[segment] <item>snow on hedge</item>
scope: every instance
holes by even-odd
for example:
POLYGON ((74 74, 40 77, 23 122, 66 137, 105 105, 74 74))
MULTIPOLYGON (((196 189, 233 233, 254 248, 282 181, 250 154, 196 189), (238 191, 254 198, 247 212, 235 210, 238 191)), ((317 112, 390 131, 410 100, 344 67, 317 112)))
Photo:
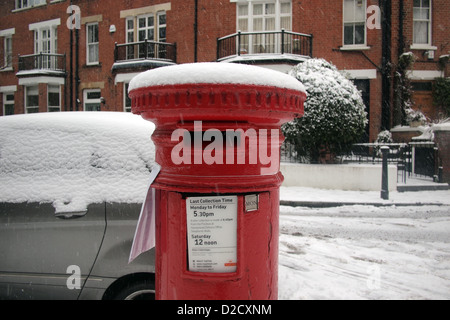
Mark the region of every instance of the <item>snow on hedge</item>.
POLYGON ((133 78, 129 86, 129 91, 144 87, 186 84, 237 84, 252 85, 271 86, 301 91, 305 93, 305 89, 303 85, 288 75, 280 72, 260 67, 248 65, 229 63, 216 63, 195 63, 170 66, 155 69, 144 72, 133 78))
POLYGON ((357 142, 363 133, 368 120, 361 94, 352 82, 344 77, 335 66, 322 59, 310 59, 294 67, 290 75, 300 81, 305 86, 308 96, 305 106, 305 114, 303 118, 297 119, 283 128, 287 137, 291 139, 300 139, 305 149, 312 153, 324 148, 333 153, 338 153, 353 143, 357 142))
POLYGON ((154 146, 150 138, 155 126, 138 116, 125 113, 91 113, 79 112, 69 113, 63 112, 8 116, 0 118, 0 202, 22 203, 20 202, 52 203, 58 212, 80 211, 86 209, 88 205, 93 203, 110 202, 140 203, 144 200, 151 168, 154 162, 154 146))

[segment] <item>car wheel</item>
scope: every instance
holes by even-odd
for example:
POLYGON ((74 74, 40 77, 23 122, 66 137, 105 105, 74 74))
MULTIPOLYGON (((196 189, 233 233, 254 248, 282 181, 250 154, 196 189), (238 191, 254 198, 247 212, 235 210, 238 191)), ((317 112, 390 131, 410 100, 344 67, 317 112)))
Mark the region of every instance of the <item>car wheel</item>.
POLYGON ((125 288, 124 288, 115 296, 114 300, 155 300, 155 286, 153 282, 148 280, 143 281, 127 284, 125 288))

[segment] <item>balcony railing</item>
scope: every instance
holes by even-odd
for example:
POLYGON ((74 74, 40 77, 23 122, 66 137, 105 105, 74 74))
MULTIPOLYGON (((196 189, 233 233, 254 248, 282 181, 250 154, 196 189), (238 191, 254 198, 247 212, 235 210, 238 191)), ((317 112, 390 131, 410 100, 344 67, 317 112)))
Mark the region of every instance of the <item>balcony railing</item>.
POLYGON ((177 57, 177 49, 176 44, 146 40, 141 42, 128 43, 124 44, 115 44, 114 61, 116 62, 120 62, 142 60, 161 60, 176 63, 177 57))
POLYGON ((58 72, 65 73, 66 69, 66 54, 60 54, 38 53, 40 54, 24 55, 19 55, 19 71, 30 71, 37 70, 54 71, 58 72))
POLYGON ((282 30, 278 31, 254 32, 239 32, 217 39, 217 60, 232 56, 240 56, 244 54, 291 54, 312 57, 313 43, 313 36, 311 35, 282 30))

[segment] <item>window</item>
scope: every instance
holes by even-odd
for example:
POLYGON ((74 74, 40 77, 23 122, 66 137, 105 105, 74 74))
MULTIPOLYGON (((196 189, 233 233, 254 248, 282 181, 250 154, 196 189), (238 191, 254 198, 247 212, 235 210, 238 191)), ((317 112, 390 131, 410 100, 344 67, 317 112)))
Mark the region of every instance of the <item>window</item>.
POLYGON ((124 111, 127 112, 131 112, 132 103, 131 99, 128 94, 129 84, 130 83, 124 83, 124 111))
POLYGON ((35 52, 36 54, 41 53, 56 53, 57 43, 57 31, 56 27, 46 27, 44 28, 35 30, 35 52))
POLYGON ((99 28, 98 23, 95 23, 91 24, 87 24, 86 29, 87 27, 87 63, 88 65, 97 64, 99 63, 99 32, 98 34, 99 28))
POLYGON ((3 61, 0 61, 0 71, 6 70, 7 71, 11 71, 13 66, 13 44, 12 40, 13 36, 15 33, 15 28, 12 28, 8 29, 0 30, 0 38, 2 42, 3 40, 3 61))
POLYGON ((431 0, 414 0, 413 16, 414 24, 413 43, 421 45, 431 45, 431 0))
POLYGON ((143 44, 144 41, 159 42, 167 42, 166 33, 167 28, 166 23, 166 11, 161 11, 155 14, 149 14, 132 17, 126 19, 126 43, 142 42, 138 45, 134 46, 127 46, 127 59, 133 59, 138 58, 142 59, 151 58, 164 58, 166 55, 165 46, 161 46, 153 43, 143 44))
POLYGON ((30 8, 41 5, 46 4, 46 0, 16 0, 16 9, 21 9, 30 8))
POLYGON ((38 113, 39 111, 39 90, 38 86, 28 86, 30 87, 26 87, 26 99, 25 103, 26 107, 26 113, 38 113))
POLYGON ((101 90, 97 89, 90 89, 88 90, 84 90, 84 111, 100 111, 101 109, 101 90))
POLYGON ((61 99, 60 86, 58 85, 48 85, 48 112, 60 112, 61 110, 61 99))
POLYGON ((412 82, 411 85, 412 90, 415 91, 432 91, 433 89, 432 82, 412 82))
POLYGON ((8 93, 10 92, 7 92, 3 93, 3 115, 7 116, 8 115, 13 115, 14 113, 14 92, 8 93))
POLYGON ((344 46, 362 46, 366 45, 366 0, 344 0, 344 46))
MULTIPOLYGON (((164 12, 159 12, 157 16, 158 22, 157 20, 158 28, 158 38, 159 42, 165 42, 167 41, 166 34, 166 13, 164 12)), ((166 46, 162 45, 163 46, 158 46, 158 58, 162 58, 163 59, 167 57, 167 50, 166 46)))
MULTIPOLYGON (((146 40, 155 41, 155 19, 153 15, 143 16, 138 17, 138 42, 143 42, 146 40)), ((139 58, 154 57, 154 46, 150 45, 141 44, 139 47, 139 58)))
MULTIPOLYGON (((283 29, 290 31, 292 30, 292 1, 270 0, 272 1, 249 1, 238 3, 237 10, 237 31, 248 32, 280 31, 283 29)), ((241 38, 241 46, 240 51, 252 53, 276 53, 282 40, 278 34, 254 34, 241 38)))
POLYGON ((166 14, 165 12, 161 12, 157 14, 158 18, 158 32, 159 30, 158 36, 158 40, 161 42, 166 42, 167 38, 166 40, 166 14))
MULTIPOLYGON (((135 35, 134 28, 134 18, 128 18, 126 21, 126 43, 131 43, 135 42, 134 35, 135 35)), ((127 60, 134 59, 135 53, 134 46, 127 46, 127 60)))
POLYGON ((237 12, 237 29, 243 32, 264 31, 271 31, 284 29, 291 31, 292 27, 292 1, 273 0, 269 1, 242 1, 242 3, 238 3, 237 12))
POLYGON ((45 28, 34 30, 34 42, 35 54, 44 54, 41 61, 36 60, 37 65, 36 68, 49 69, 53 69, 57 67, 57 61, 55 56, 57 45, 57 31, 56 27, 43 27, 45 28))
POLYGON ((6 68, 12 68, 12 58, 13 54, 12 49, 12 37, 5 37, 4 46, 5 51, 4 56, 5 57, 4 66, 6 68))

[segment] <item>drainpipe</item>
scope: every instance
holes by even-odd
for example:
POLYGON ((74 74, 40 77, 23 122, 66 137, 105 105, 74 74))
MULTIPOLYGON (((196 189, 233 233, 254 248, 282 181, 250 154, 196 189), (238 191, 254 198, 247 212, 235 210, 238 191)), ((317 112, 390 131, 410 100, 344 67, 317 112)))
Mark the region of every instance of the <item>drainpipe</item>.
POLYGON ((404 0, 399 0, 399 31, 398 29, 399 34, 398 51, 398 55, 400 56, 404 53, 405 47, 404 30, 404 0))
POLYGON ((79 86, 80 82, 79 73, 79 31, 77 28, 75 31, 75 103, 76 111, 79 111, 79 86))
MULTIPOLYGON (((73 99, 73 30, 71 27, 69 31, 70 33, 70 54, 69 52, 70 57, 69 76, 69 95, 70 103, 69 110, 72 111, 74 110, 73 99)), ((72 6, 72 0, 70 1, 70 5, 72 6)))
POLYGON ((198 43, 198 0, 195 0, 195 8, 194 27, 194 62, 197 62, 198 60, 198 47, 197 49, 198 43))
POLYGON ((391 127, 391 64, 392 63, 391 56, 391 44, 392 32, 391 28, 392 24, 392 0, 380 0, 381 8, 383 13, 382 16, 382 113, 381 126, 383 130, 389 130, 391 127))
MULTIPOLYGON (((404 0, 399 0, 399 13, 398 46, 398 52, 397 63, 399 58, 405 51, 405 47, 406 47, 404 35, 404 21, 405 17, 404 10, 404 0)), ((399 119, 395 119, 394 122, 395 121, 394 125, 399 125, 397 124, 406 125, 406 113, 403 107, 401 107, 400 110, 396 110, 399 119)), ((397 107, 398 109, 398 105, 396 102, 397 107)), ((394 86, 396 85, 395 83, 394 86)))

